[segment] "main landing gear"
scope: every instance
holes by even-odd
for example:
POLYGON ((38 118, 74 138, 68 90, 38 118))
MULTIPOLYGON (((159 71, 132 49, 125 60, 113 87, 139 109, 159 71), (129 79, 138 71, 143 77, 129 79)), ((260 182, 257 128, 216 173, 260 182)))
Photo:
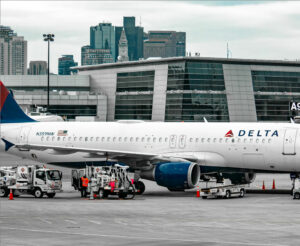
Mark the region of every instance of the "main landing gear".
POLYGON ((139 195, 143 194, 145 190, 145 184, 141 181, 134 181, 135 191, 136 189, 136 194, 139 195))

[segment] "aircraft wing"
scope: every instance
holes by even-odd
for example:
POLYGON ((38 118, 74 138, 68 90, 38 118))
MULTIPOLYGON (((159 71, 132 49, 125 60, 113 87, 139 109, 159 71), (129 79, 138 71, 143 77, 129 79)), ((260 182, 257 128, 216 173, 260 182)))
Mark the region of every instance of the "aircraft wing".
POLYGON ((126 161, 128 159, 142 160, 154 162, 160 162, 164 161, 175 162, 183 162, 187 161, 192 162, 196 162, 202 165, 207 165, 224 166, 225 161, 223 157, 217 153, 209 152, 182 152, 160 153, 152 153, 136 152, 119 150, 103 149, 82 148, 72 147, 74 146, 66 147, 45 145, 25 144, 16 144, 15 147, 19 149, 23 149, 44 151, 49 150, 53 152, 53 154, 57 155, 64 154, 62 155, 71 154, 78 152, 86 153, 86 158, 103 158, 114 159, 126 161))

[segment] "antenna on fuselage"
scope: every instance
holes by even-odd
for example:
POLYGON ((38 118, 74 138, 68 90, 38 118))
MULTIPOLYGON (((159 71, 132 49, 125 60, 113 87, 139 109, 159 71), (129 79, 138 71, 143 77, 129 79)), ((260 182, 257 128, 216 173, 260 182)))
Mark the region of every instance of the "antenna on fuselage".
POLYGON ((204 116, 203 118, 204 122, 207 123, 209 122, 207 120, 204 116))
POLYGON ((290 118, 291 123, 294 124, 295 124, 295 122, 293 118, 290 118))

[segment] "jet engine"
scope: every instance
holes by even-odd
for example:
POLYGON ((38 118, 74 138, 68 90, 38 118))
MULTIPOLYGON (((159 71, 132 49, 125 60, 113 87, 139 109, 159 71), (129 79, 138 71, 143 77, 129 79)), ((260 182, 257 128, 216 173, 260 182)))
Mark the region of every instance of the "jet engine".
POLYGON ((195 163, 185 162, 169 162, 167 163, 161 163, 154 166, 155 167, 148 171, 142 171, 140 174, 141 178, 155 181, 158 185, 166 187, 171 191, 175 191, 194 188, 197 184, 199 180, 200 176, 200 170, 199 166, 195 163))
POLYGON ((255 179, 256 177, 256 173, 250 172, 246 172, 248 173, 222 173, 222 177, 229 179, 230 179, 232 184, 248 184, 252 183, 255 179))

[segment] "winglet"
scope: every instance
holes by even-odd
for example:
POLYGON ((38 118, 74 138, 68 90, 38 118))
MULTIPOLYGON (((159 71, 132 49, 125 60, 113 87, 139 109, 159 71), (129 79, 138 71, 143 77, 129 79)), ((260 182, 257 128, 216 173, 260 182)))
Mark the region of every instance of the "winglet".
POLYGON ((1 137, 2 140, 5 144, 5 151, 8 151, 12 146, 13 148, 14 144, 2 138, 1 137))

